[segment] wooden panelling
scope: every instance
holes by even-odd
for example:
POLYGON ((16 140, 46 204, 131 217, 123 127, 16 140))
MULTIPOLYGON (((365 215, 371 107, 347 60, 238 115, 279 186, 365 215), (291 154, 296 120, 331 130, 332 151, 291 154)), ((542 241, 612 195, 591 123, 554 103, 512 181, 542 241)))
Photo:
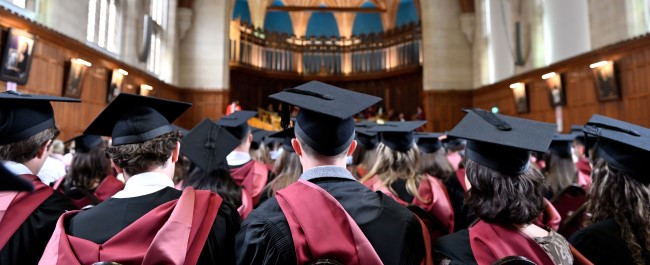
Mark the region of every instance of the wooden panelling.
POLYGON ((192 128, 205 118, 208 118, 212 120, 216 120, 223 116, 228 100, 228 91, 224 90, 191 90, 183 90, 181 94, 181 99, 184 101, 193 103, 193 106, 185 113, 179 119, 178 125, 188 129, 192 128))
POLYGON ((429 131, 441 132, 450 130, 464 117, 463 108, 470 108, 472 103, 472 91, 453 90, 449 91, 423 91, 422 95, 423 95, 422 99, 427 121, 427 125, 426 129, 429 131))

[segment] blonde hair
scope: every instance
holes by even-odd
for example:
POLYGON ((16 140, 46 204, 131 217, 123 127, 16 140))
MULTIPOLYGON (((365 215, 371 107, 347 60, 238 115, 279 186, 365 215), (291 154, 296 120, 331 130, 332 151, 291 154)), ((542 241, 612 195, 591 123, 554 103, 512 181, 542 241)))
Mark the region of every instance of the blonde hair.
POLYGON ((277 173, 277 176, 268 184, 266 189, 268 197, 273 197, 277 191, 286 187, 298 180, 302 173, 302 166, 298 156, 295 152, 291 152, 284 150, 274 164, 273 171, 277 173))
POLYGON ((406 152, 395 151, 382 143, 379 143, 376 153, 377 157, 372 169, 361 179, 365 181, 377 175, 382 182, 382 185, 388 188, 391 193, 397 195, 391 185, 399 179, 406 180, 406 191, 420 201, 427 203, 419 194, 418 189, 420 183, 424 176, 418 172, 418 168, 420 157, 419 150, 415 144, 406 152))

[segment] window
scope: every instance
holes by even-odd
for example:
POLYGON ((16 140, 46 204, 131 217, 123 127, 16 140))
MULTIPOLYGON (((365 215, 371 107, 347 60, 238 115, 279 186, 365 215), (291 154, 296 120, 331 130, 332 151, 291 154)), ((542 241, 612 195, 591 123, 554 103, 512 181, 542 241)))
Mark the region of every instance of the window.
POLYGON ((112 53, 118 54, 120 45, 121 15, 121 0, 89 0, 87 34, 87 41, 95 44, 100 47, 105 49, 112 53))
POLYGON ((150 0, 149 14, 152 20, 152 26, 151 39, 148 59, 147 64, 147 69, 157 75, 160 75, 161 69, 161 60, 163 52, 164 34, 165 36, 167 21, 167 0, 150 0))
POLYGON ((36 18, 38 3, 39 0, 0 0, 0 4, 13 11, 24 16, 33 20, 36 18))

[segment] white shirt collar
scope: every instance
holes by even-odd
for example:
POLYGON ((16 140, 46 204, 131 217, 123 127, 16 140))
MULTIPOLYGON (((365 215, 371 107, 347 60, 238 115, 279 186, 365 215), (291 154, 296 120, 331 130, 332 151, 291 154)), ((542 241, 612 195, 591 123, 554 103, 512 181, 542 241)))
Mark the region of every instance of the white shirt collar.
POLYGON ((226 159, 229 166, 237 166, 242 165, 246 163, 251 160, 251 155, 247 152, 236 151, 232 151, 231 153, 227 155, 226 159))
POLYGON ((34 173, 24 165, 20 163, 18 163, 11 161, 2 161, 2 164, 10 171, 16 175, 21 175, 28 174, 33 175, 34 173))
POLYGON ((130 177, 126 183, 125 188, 114 195, 113 198, 129 198, 147 195, 161 190, 167 187, 174 187, 174 184, 170 177, 161 173, 153 172, 147 172, 139 174, 130 177))

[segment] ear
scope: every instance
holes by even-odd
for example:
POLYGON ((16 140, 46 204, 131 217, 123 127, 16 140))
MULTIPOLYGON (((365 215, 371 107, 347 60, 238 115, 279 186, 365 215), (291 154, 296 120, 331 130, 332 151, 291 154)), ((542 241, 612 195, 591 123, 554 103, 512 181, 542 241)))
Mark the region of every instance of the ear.
POLYGON ((180 142, 178 141, 177 140, 175 148, 172 152, 172 157, 171 155, 172 163, 176 163, 178 161, 180 154, 180 142))
POLYGON ((40 159, 47 155, 47 152, 48 148, 52 142, 52 140, 50 140, 48 141, 40 147, 36 155, 36 158, 40 159))
POLYGON ((123 168, 122 168, 117 165, 111 160, 111 165, 115 170, 118 174, 124 173, 124 172, 123 168))
POLYGON ((294 137, 291 141, 292 146, 295 152, 299 157, 302 156, 302 152, 301 147, 299 141, 295 138, 294 137))
POLYGON ((355 140, 354 139, 350 146, 347 152, 346 156, 348 156, 352 155, 352 154, 356 148, 357 146, 357 141, 355 140))
POLYGON ((248 141, 247 139, 248 143, 252 143, 253 137, 252 133, 249 132, 248 135, 248 141))

